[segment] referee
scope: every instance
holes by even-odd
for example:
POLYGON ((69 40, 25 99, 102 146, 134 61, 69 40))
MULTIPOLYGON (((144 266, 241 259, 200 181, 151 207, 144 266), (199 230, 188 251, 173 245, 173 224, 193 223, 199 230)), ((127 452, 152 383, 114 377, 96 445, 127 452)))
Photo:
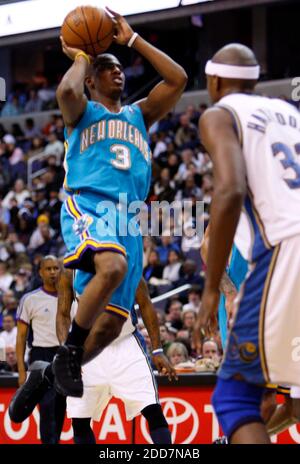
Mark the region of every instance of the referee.
MULTIPOLYGON (((27 337, 31 325, 33 338, 31 350, 29 356, 29 363, 36 361, 44 361, 51 362, 59 346, 59 342, 56 335, 57 290, 57 285, 60 269, 58 261, 56 257, 48 255, 41 260, 39 273, 42 280, 42 287, 26 294, 22 298, 19 305, 17 313, 17 343, 16 348, 20 387, 26 381, 26 369, 24 358, 27 337)), ((47 391, 39 404, 40 408, 40 433, 42 444, 55 444, 59 443, 62 428, 65 414, 66 401, 64 397, 58 394, 53 387, 47 391)))

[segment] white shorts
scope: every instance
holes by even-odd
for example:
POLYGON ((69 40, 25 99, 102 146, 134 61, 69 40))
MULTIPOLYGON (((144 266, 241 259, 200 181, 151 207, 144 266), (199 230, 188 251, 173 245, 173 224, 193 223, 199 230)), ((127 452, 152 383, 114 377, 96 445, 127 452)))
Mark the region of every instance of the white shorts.
POLYGON ((82 371, 84 387, 84 392, 83 397, 79 398, 71 397, 67 397, 67 416, 70 418, 87 418, 91 417, 94 421, 99 421, 104 410, 112 397, 119 398, 124 402, 127 420, 130 420, 139 414, 145 407, 159 402, 156 383, 149 361, 136 335, 132 334, 117 341, 110 345, 99 355, 87 364, 83 366, 82 371))
POLYGON ((223 378, 231 378, 238 374, 247 381, 251 383, 262 384, 270 383, 278 385, 300 386, 300 235, 285 240, 272 249, 265 251, 255 263, 252 270, 248 275, 240 294, 241 298, 234 323, 228 337, 225 355, 219 374, 223 378))

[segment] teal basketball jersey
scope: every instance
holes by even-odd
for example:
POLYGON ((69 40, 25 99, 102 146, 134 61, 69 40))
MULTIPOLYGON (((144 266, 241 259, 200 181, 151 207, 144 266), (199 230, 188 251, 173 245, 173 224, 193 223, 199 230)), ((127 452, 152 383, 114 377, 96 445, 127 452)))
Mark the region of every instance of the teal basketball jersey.
POLYGON ((119 193, 127 193, 127 203, 134 201, 144 201, 148 194, 151 178, 151 155, 146 128, 140 107, 134 104, 122 107, 119 113, 112 113, 99 102, 89 101, 81 119, 70 135, 66 134, 65 179, 65 189, 73 193, 77 191, 97 193, 102 198, 115 202, 119 202, 119 193))

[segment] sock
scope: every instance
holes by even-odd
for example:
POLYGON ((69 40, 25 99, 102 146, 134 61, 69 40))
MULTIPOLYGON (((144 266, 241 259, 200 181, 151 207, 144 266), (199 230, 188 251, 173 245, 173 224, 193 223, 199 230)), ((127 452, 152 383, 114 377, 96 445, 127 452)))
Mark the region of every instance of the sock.
POLYGON ((70 332, 68 335, 66 343, 67 345, 71 345, 79 347, 79 346, 83 346, 84 343, 90 331, 89 329, 84 329, 79 326, 74 319, 72 323, 72 327, 70 332))
POLYGON ((166 427, 161 427, 163 428, 158 428, 150 431, 150 435, 154 444, 172 444, 171 435, 171 434, 168 428, 166 427))
POLYGON ((96 444, 96 442, 95 437, 90 425, 91 418, 73 418, 72 420, 72 424, 74 435, 74 443, 77 444, 96 444))
POLYGON ((74 437, 73 437, 75 445, 76 444, 96 444, 95 436, 94 435, 92 430, 90 430, 86 432, 79 435, 74 434, 74 437))
POLYGON ((51 362, 46 368, 44 372, 44 376, 48 381, 50 385, 53 385, 54 381, 54 375, 52 369, 52 363, 51 362))

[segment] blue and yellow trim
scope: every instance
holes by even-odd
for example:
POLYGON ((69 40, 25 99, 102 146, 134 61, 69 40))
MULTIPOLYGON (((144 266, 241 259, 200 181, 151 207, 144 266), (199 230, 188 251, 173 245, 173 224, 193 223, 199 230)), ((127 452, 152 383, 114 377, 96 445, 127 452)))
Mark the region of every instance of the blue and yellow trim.
MULTIPOLYGON (((68 211, 73 218, 77 220, 81 218, 82 217, 82 213, 81 213, 79 208, 73 196, 69 196, 67 200, 66 201, 66 206, 68 211)), ((90 237, 88 230, 86 230, 80 235, 81 239, 81 240, 85 240, 89 237, 90 237)))
POLYGON ((65 267, 72 267, 75 263, 81 259, 83 254, 89 249, 93 251, 110 251, 115 252, 121 254, 126 257, 126 253, 125 249, 121 246, 114 243, 100 243, 95 240, 91 238, 88 238, 76 248, 75 252, 69 255, 64 258, 64 263, 65 267))
POLYGON ((268 383, 267 385, 266 383, 266 388, 270 390, 275 390, 277 394, 290 395, 290 389, 289 387, 281 386, 276 384, 272 384, 268 383))
POLYGON ((260 308, 259 325, 259 335, 258 339, 261 364, 262 369, 266 382, 270 381, 269 371, 268 371, 266 355, 265 350, 265 337, 264 339, 265 331, 265 317, 268 298, 270 288, 272 279, 277 261, 278 256, 280 249, 280 244, 274 248, 269 266, 268 272, 265 280, 265 284, 263 290, 260 308))
POLYGON ((127 309, 117 305, 110 303, 106 306, 105 311, 111 313, 112 313, 124 319, 128 319, 130 313, 127 309))

